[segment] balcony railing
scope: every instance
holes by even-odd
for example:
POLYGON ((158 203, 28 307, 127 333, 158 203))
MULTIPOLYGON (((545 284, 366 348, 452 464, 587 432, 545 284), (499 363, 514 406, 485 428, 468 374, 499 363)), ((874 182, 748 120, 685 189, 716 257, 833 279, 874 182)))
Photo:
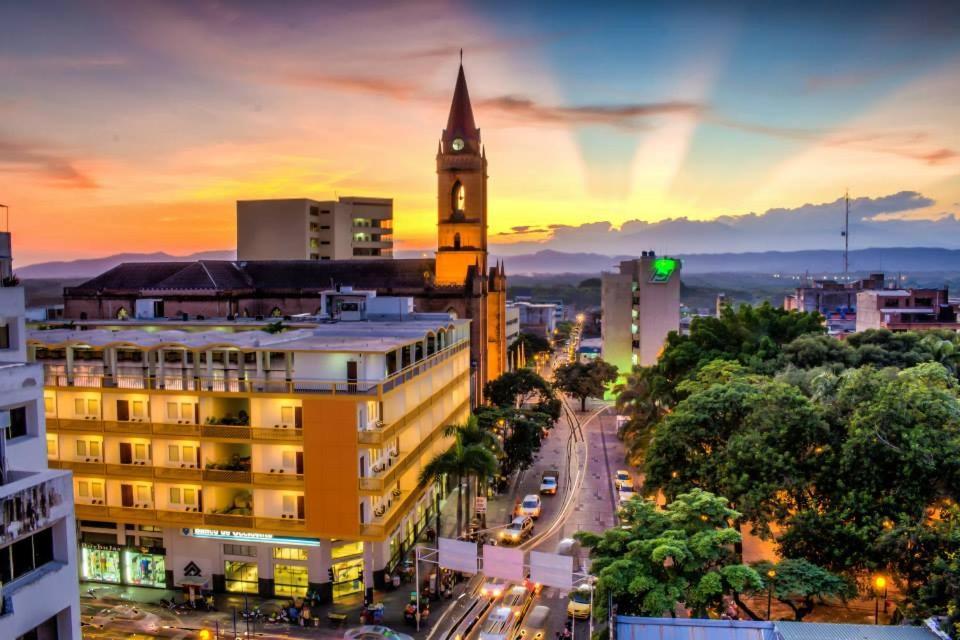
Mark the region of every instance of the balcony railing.
POLYGON ((429 436, 419 442, 415 448, 408 452, 401 451, 398 456, 390 459, 391 463, 384 469, 372 476, 359 479, 359 487, 362 492, 380 494, 395 483, 400 476, 423 457, 424 452, 428 450, 438 438, 443 437, 443 426, 455 419, 458 414, 468 409, 470 400, 466 400, 450 413, 429 436))
POLYGON ((104 475, 106 464, 97 462, 72 461, 68 460, 48 460, 48 466, 52 468, 57 468, 71 470, 76 474, 89 475, 104 475))
POLYGON ((134 464, 107 464, 106 472, 108 475, 128 477, 145 478, 154 478, 154 468, 148 464, 144 465, 134 464))
POLYGON ((453 388, 461 384, 469 378, 469 371, 465 371, 436 392, 426 401, 419 404, 412 410, 395 421, 379 427, 368 429, 362 429, 358 431, 358 444, 380 445, 394 437, 398 432, 428 410, 438 400, 448 395, 453 388))
POLYGON ((377 395, 387 392, 469 347, 469 340, 464 339, 437 352, 381 380, 325 380, 298 378, 287 380, 283 371, 275 371, 264 378, 241 377, 239 370, 233 369, 224 370, 223 376, 193 376, 193 370, 184 370, 183 375, 167 373, 154 376, 131 374, 109 374, 103 367, 69 375, 64 369, 64 365, 44 364, 45 385, 49 387, 101 388, 125 390, 188 391, 200 391, 234 393, 324 394, 377 395))
POLYGON ((214 514, 192 511, 190 506, 181 510, 115 507, 102 505, 95 505, 76 503, 75 508, 76 516, 81 519, 100 520, 114 519, 142 523, 154 523, 158 525, 202 525, 227 527, 233 529, 248 529, 262 531, 302 532, 306 530, 305 521, 294 518, 260 517, 223 514, 214 514))
POLYGON ((253 474, 253 484, 271 487, 298 488, 303 486, 304 478, 303 474, 287 473, 261 473, 257 472, 253 474))
POLYGON ((202 472, 199 468, 173 467, 166 467, 158 466, 153 468, 154 472, 154 477, 159 480, 187 480, 198 481, 202 479, 202 472))
POLYGON ((210 469, 203 469, 202 476, 204 481, 216 482, 239 483, 251 483, 251 472, 248 470, 232 470, 210 469))
POLYGON ((265 441, 301 441, 303 437, 301 428, 262 427, 256 426, 177 424, 157 422, 126 422, 94 420, 61 419, 47 416, 46 423, 48 432, 71 431, 89 433, 119 433, 135 435, 158 435, 165 436, 198 437, 203 436, 212 438, 233 439, 249 439, 265 441))

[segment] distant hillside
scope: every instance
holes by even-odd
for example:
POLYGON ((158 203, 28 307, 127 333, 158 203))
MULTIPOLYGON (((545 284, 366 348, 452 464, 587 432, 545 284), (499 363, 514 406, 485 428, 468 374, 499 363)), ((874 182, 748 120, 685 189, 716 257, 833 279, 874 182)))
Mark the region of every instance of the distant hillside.
POLYGON ((216 260, 231 260, 235 258, 236 252, 231 250, 200 252, 184 256, 174 256, 163 252, 149 253, 124 253, 98 258, 38 263, 14 269, 20 279, 44 279, 89 278, 104 272, 123 262, 146 262, 216 260))
MULTIPOLYGON (((835 274, 842 271, 842 252, 830 250, 814 251, 696 254, 682 255, 684 273, 715 273, 730 272, 753 273, 802 273, 809 271, 812 275, 835 274)), ((883 271, 890 273, 901 271, 925 272, 960 271, 960 250, 935 248, 875 248, 850 251, 850 271, 862 272, 883 271)), ((202 252, 184 256, 174 256, 161 252, 145 254, 132 253, 120 254, 99 258, 35 264, 15 269, 20 278, 39 279, 88 278, 99 274, 123 262, 144 262, 208 260, 231 260, 235 258, 235 251, 223 250, 202 252)), ((491 255, 491 261, 501 260, 505 262, 508 275, 539 274, 543 275, 568 273, 593 274, 616 269, 620 261, 636 257, 625 255, 610 256, 594 253, 569 253, 545 250, 530 254, 507 256, 491 255)), ((395 254, 399 258, 421 257, 423 252, 402 251, 395 254)))
MULTIPOLYGON (((808 271, 813 275, 835 274, 842 272, 843 259, 841 251, 813 251, 696 254, 682 255, 684 273, 714 273, 731 272, 754 273, 803 273, 808 271)), ((927 272, 960 270, 960 250, 933 248, 874 248, 851 251, 849 255, 849 270, 861 272, 882 271, 889 273, 900 271, 927 272)), ((566 273, 589 274, 616 269, 620 260, 629 259, 631 256, 608 256, 592 253, 566 253, 548 250, 532 254, 494 258, 506 261, 507 276, 525 274, 559 274, 566 273)))

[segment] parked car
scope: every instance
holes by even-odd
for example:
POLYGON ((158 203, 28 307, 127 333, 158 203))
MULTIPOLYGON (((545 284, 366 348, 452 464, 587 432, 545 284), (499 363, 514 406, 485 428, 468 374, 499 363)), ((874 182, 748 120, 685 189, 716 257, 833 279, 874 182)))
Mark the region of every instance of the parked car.
POLYGON ((632 476, 628 470, 618 470, 615 475, 615 486, 618 491, 625 486, 633 489, 634 485, 632 476))
POLYGON ((527 516, 536 519, 540 517, 542 508, 542 504, 539 495, 533 494, 528 494, 522 500, 519 511, 520 515, 527 516))
POLYGON ((569 592, 567 611, 567 615, 572 618, 577 619, 586 619, 590 617, 591 587, 588 585, 583 585, 569 592))
POLYGON ((533 525, 533 520, 528 516, 520 516, 515 518, 505 529, 500 532, 500 539, 503 543, 516 544, 522 541, 532 535, 533 525))

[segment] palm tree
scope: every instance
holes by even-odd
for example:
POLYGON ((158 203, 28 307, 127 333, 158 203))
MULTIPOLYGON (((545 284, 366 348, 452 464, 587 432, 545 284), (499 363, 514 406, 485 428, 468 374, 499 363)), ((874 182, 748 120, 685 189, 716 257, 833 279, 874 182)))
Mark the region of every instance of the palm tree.
POLYGON ((463 504, 463 481, 466 477, 468 484, 467 491, 469 496, 469 478, 473 475, 484 478, 495 473, 498 467, 497 458, 491 450, 489 444, 480 444, 472 440, 479 438, 486 441, 486 437, 477 432, 484 432, 477 426, 475 418, 471 417, 465 425, 452 425, 447 427, 445 433, 454 437, 454 442, 448 450, 434 457, 421 471, 420 482, 424 483, 438 479, 446 475, 452 475, 457 481, 457 535, 463 532, 464 513, 463 504))
MULTIPOLYGON (((465 447, 478 446, 490 452, 493 460, 493 466, 489 464, 489 459, 481 454, 475 454, 472 462, 475 467, 472 474, 466 473, 467 487, 467 495, 479 496, 482 490, 485 496, 488 478, 496 473, 499 467, 498 459, 502 456, 503 451, 499 440, 489 429, 481 428, 475 415, 470 415, 465 424, 448 426, 445 431, 446 436, 453 437, 465 447), (477 480, 475 493, 470 491, 471 476, 476 476, 477 480)), ((466 509, 466 522, 471 521, 469 500, 466 509)), ((485 527, 485 513, 482 523, 485 527)))

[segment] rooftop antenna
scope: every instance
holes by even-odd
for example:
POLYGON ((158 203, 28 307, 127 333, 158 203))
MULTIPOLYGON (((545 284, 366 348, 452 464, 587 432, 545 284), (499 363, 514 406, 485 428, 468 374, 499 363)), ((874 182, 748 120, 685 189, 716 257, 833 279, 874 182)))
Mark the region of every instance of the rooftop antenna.
POLYGON ((459 52, 460 56, 460 64, 462 67, 463 57, 463 50, 461 47, 459 52))
POLYGON ((847 279, 849 267, 849 258, 848 254, 849 248, 849 190, 847 189, 844 199, 845 201, 845 222, 844 229, 841 235, 843 236, 844 240, 843 267, 843 272, 846 280, 847 279))

